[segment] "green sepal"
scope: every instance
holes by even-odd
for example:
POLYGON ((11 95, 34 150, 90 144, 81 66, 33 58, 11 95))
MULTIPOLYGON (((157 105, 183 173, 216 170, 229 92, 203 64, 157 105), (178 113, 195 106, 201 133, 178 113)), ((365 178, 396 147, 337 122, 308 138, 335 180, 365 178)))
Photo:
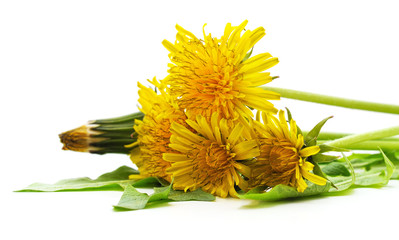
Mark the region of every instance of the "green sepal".
POLYGON ((251 52, 248 52, 242 60, 241 63, 245 61, 250 58, 250 57, 252 54, 254 48, 252 47, 250 51, 251 52))
POLYGON ((321 145, 318 145, 320 149, 319 153, 332 152, 330 151, 339 152, 347 152, 351 151, 343 148, 341 148, 335 147, 323 144, 319 144, 321 145))
POLYGON ((338 157, 336 156, 322 154, 318 153, 318 154, 311 156, 312 160, 316 163, 325 163, 334 161, 338 159, 338 157))
POLYGON ((305 137, 304 142, 306 146, 312 146, 316 145, 317 141, 316 141, 321 129, 327 121, 328 120, 333 117, 331 116, 329 117, 328 117, 319 122, 313 129, 309 131, 307 135, 305 137))
POLYGON ((156 178, 160 185, 161 184, 163 186, 168 186, 172 183, 170 183, 166 180, 162 178, 158 177, 156 178))
POLYGON ((145 114, 141 112, 138 112, 119 117, 113 118, 104 119, 100 119, 92 121, 89 122, 92 124, 119 124, 130 123, 128 124, 134 123, 134 120, 137 119, 143 119, 144 115, 145 114))
MULTIPOLYGON (((292 115, 290 111, 286 106, 285 108, 287 112, 288 125, 290 123, 292 119, 292 115)), ((297 135, 303 135, 302 131, 298 125, 297 126, 297 135)))
POLYGON ((386 165, 386 177, 384 183, 383 183, 384 185, 388 183, 392 176, 394 171, 395 171, 395 166, 381 149, 381 148, 379 149, 384 159, 384 161, 386 165))
POLYGON ((292 115, 290 111, 286 106, 285 108, 287 112, 287 119, 289 123, 292 119, 292 115))

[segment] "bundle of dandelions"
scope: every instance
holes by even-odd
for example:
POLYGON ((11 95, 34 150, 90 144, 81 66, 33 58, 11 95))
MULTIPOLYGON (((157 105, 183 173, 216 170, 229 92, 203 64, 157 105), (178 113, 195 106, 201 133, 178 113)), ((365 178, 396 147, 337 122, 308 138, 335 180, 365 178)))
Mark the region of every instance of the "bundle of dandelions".
MULTIPOLYGON (((139 171, 126 171, 119 185, 125 189, 125 193, 117 207, 128 209, 143 208, 128 201, 130 196, 140 194, 131 186, 138 186, 149 179, 156 179, 167 187, 156 189, 154 195, 148 196, 146 203, 162 200, 201 200, 199 190, 209 200, 207 193, 215 196, 270 200, 344 190, 354 185, 366 185, 366 182, 356 182, 356 174, 361 174, 374 184, 386 184, 389 179, 398 176, 391 161, 399 160, 395 150, 399 150, 398 139, 387 137, 399 134, 399 127, 358 135, 332 134, 320 134, 320 130, 328 118, 323 120, 307 133, 301 131, 289 112, 286 118, 285 111, 276 109, 269 100, 280 100, 280 92, 284 98, 297 95, 299 100, 310 100, 313 94, 281 89, 266 90, 263 86, 276 78, 266 71, 278 63, 278 59, 267 52, 251 56, 254 45, 266 35, 263 27, 252 30, 245 29, 247 20, 238 26, 226 25, 223 35, 219 38, 203 32, 204 39, 197 38, 194 34, 177 25, 176 41, 172 43, 164 39, 162 43, 169 52, 170 61, 167 77, 162 80, 152 79, 149 88, 139 83, 139 113, 118 118, 97 120, 79 128, 60 134, 65 149, 95 153, 127 153, 139 171), (357 149, 374 150, 381 148, 388 151, 388 155, 381 151, 376 162, 369 163, 366 155, 339 159, 335 156, 323 154, 330 151, 342 152, 346 149, 357 149), (374 165, 373 175, 361 168, 374 165), (351 159, 363 163, 360 168, 353 167, 351 159), (279 189, 279 196, 269 190, 279 189), (375 171, 381 171, 375 179, 375 171)), ((399 106, 361 102, 356 101, 358 108, 394 113, 399 113, 399 106)), ((327 104, 335 102, 345 106, 347 100, 322 96, 318 101, 327 104)), ((47 188, 29 187, 24 190, 62 190, 46 184, 47 188)))

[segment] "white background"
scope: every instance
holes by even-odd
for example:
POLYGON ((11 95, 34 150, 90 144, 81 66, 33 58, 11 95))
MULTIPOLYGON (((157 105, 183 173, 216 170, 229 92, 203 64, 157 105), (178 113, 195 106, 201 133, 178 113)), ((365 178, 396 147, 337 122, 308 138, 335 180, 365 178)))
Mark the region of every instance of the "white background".
MULTIPOLYGON (((102 156, 62 151, 57 134, 83 124, 88 120, 124 115, 136 111, 137 83, 156 76, 161 79, 166 76, 168 53, 160 43, 164 38, 174 42, 176 22, 201 37, 203 24, 208 23, 206 31, 220 37, 227 22, 238 25, 245 19, 249 19, 248 29, 264 26, 267 34, 255 47, 255 53, 269 52, 280 59, 280 63, 270 71, 281 78, 269 85, 357 99, 398 104, 399 13, 395 1, 163 1, 156 2, 131 1, 0 1, 0 79, 1 129, 0 136, 1 170, 0 239, 148 239, 156 238, 199 239, 227 238, 294 239, 317 238, 328 239, 396 237, 399 193, 399 181, 391 181, 388 186, 377 189, 355 189, 346 195, 273 203, 263 203, 233 199, 219 199, 215 202, 190 202, 172 203, 168 206, 129 212, 114 212, 112 206, 118 202, 122 192, 12 193, 36 181, 50 183, 66 178, 87 176, 92 178, 123 165, 133 166, 127 156, 117 155, 102 156)), ((334 115, 324 129, 328 131, 361 132, 397 125, 399 116, 343 109, 315 104, 283 100, 275 104, 279 107, 289 107, 301 128, 308 129, 327 116, 334 115)))

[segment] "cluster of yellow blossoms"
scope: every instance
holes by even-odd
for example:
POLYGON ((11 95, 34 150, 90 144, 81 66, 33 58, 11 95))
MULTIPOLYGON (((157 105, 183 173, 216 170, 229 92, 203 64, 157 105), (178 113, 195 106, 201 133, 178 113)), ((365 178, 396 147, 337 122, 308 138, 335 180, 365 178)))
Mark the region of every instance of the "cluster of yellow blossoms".
POLYGON ((320 151, 319 146, 305 147, 303 136, 298 133, 296 123, 292 118, 288 125, 283 111, 279 111, 267 100, 279 100, 279 94, 265 90, 259 87, 273 80, 269 72, 263 72, 278 63, 278 59, 265 52, 249 58, 252 47, 266 34, 264 28, 260 27, 252 31, 246 30, 247 20, 238 26, 226 25, 223 36, 219 38, 204 34, 203 40, 179 26, 175 26, 178 32, 174 44, 164 39, 163 44, 170 53, 169 75, 161 81, 154 79, 150 82, 156 90, 139 84, 140 110, 146 115, 142 121, 136 121, 134 128, 138 136, 137 147, 131 154, 131 160, 138 166, 142 178, 152 176, 162 178, 173 183, 173 189, 188 191, 199 189, 221 197, 237 196, 237 189, 245 191, 260 186, 274 187, 280 183, 295 187, 301 193, 308 187, 304 179, 323 186, 327 180, 312 173, 313 165, 306 159, 320 151), (254 116, 252 109, 258 110, 258 116, 254 116))

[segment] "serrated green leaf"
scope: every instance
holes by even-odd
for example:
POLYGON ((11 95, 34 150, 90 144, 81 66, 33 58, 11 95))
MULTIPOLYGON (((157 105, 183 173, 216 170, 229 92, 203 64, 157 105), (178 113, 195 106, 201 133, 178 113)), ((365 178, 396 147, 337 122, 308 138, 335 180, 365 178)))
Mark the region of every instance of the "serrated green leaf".
POLYGON ((266 201, 275 201, 292 198, 303 197, 322 194, 326 192, 330 189, 331 185, 328 181, 326 185, 320 186, 307 181, 308 186, 304 192, 298 192, 295 188, 285 185, 280 184, 274 187, 269 191, 261 193, 248 193, 243 195, 239 195, 239 198, 244 199, 248 199, 266 201))
POLYGON ((355 169, 356 168, 361 168, 366 167, 364 168, 370 167, 375 164, 378 164, 383 163, 383 160, 381 155, 380 158, 366 159, 360 159, 358 158, 351 161, 351 162, 355 169))
POLYGON ((131 210, 135 210, 142 209, 151 204, 163 203, 164 201, 168 199, 168 196, 171 189, 171 185, 166 187, 154 188, 154 193, 150 195, 137 191, 132 185, 127 185, 123 194, 120 200, 117 205, 113 205, 115 209, 131 210))
POLYGON ((333 117, 331 116, 329 117, 328 117, 319 122, 313 129, 309 131, 307 135, 305 137, 304 141, 306 146, 312 146, 316 145, 316 141, 321 129, 327 121, 328 120, 333 117))
MULTIPOLYGON (((349 167, 349 172, 348 170, 345 166, 341 164, 347 170, 349 174, 346 176, 341 173, 345 172, 345 170, 343 170, 341 166, 339 168, 336 164, 336 166, 335 170, 339 170, 335 172, 344 171, 337 175, 335 176, 342 175, 338 177, 329 177, 329 179, 332 183, 335 186, 328 191, 331 192, 339 192, 348 189, 355 184, 355 182, 356 178, 354 169, 351 163, 347 157, 342 153, 344 159, 349 167)), ((332 165, 335 163, 331 163, 327 165, 332 165)))
POLYGON ((330 181, 328 177, 322 170, 319 164, 313 161, 310 162, 314 165, 313 172, 316 175, 322 177, 328 180, 333 188, 337 188, 334 184, 334 183, 330 181))
POLYGON ((172 190, 169 195, 168 198, 175 201, 212 201, 216 199, 212 194, 202 191, 204 190, 198 189, 197 190, 190 192, 189 191, 187 192, 176 190, 172 190))
POLYGON ((384 170, 377 169, 373 169, 373 170, 366 171, 359 173, 356 174, 356 179, 355 184, 361 186, 368 186, 384 184, 386 181, 386 175, 384 170))
POLYGON ((84 191, 115 190, 123 190, 123 185, 133 184, 137 180, 129 180, 129 175, 134 174, 138 174, 138 171, 127 166, 123 166, 113 171, 104 174, 93 180, 87 177, 80 178, 66 179, 60 181, 54 184, 35 183, 30 185, 22 190, 18 190, 18 192, 30 192, 35 191, 44 192, 67 191, 79 191, 86 190, 84 191))
POLYGON ((118 209, 131 210, 144 209, 147 204, 150 198, 149 194, 139 192, 133 187, 129 185, 127 185, 121 198, 117 205, 114 205, 114 208, 118 209))
MULTIPOLYGON (((355 181, 354 185, 361 186, 365 186, 382 185, 386 183, 387 178, 387 174, 386 174, 384 169, 373 169, 368 171, 360 172, 355 174, 355 181)), ((338 187, 347 184, 353 180, 349 177, 332 177, 330 178, 339 189, 341 189, 338 187)))
POLYGON ((118 204, 113 206, 117 210, 133 210, 142 209, 148 206, 152 206, 156 204, 172 201, 189 201, 193 200, 200 201, 211 201, 216 200, 214 196, 199 189, 195 191, 191 192, 187 192, 175 190, 172 190, 172 183, 168 186, 164 187, 158 187, 154 188, 154 192, 151 196, 145 193, 141 193, 134 188, 130 185, 125 186, 125 190, 118 204))
POLYGON ((322 171, 326 174, 330 176, 351 176, 351 174, 350 172, 345 165, 337 162, 332 162, 332 163, 325 165, 322 169, 322 171))
POLYGON ((154 202, 168 199, 168 196, 170 192, 171 188, 172 185, 171 185, 164 187, 154 188, 154 192, 150 197, 148 201, 149 202, 154 202))

